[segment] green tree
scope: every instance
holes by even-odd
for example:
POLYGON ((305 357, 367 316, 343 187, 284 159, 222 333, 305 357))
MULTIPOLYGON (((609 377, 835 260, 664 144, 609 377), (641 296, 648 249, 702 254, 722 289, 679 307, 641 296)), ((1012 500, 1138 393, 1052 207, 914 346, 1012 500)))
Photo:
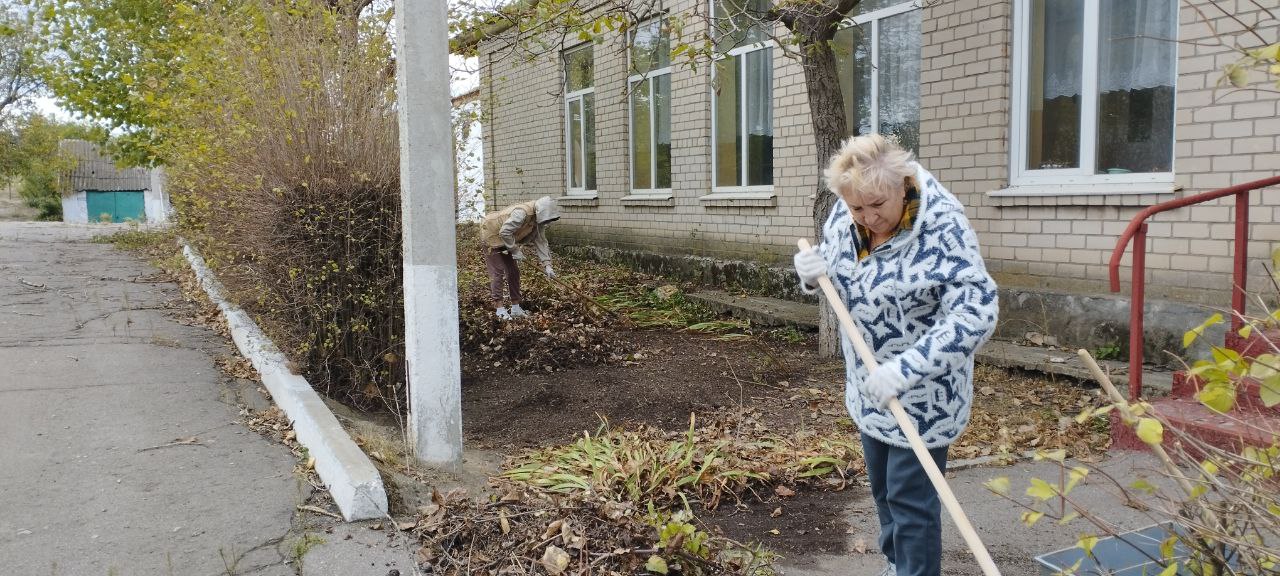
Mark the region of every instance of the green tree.
POLYGON ((10 7, 0 8, 0 121, 8 120, 12 115, 13 110, 19 108, 42 88, 42 83, 36 71, 37 58, 36 43, 33 33, 33 19, 28 15, 10 7))
POLYGON ((12 132, 5 134, 5 146, 0 152, 0 163, 5 178, 20 178, 19 193, 27 204, 39 211, 39 218, 43 220, 57 220, 61 218, 61 200, 62 186, 67 174, 74 166, 74 159, 60 150, 59 144, 63 139, 76 138, 100 141, 105 135, 101 129, 82 124, 62 122, 33 112, 18 119, 12 132))

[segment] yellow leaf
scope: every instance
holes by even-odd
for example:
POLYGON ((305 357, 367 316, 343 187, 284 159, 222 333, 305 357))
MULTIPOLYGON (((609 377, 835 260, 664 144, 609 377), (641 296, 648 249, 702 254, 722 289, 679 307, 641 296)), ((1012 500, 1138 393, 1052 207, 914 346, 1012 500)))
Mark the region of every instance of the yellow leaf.
POLYGON ((997 477, 986 482, 985 486, 994 493, 1002 495, 1007 494, 1010 488, 1010 480, 1006 477, 997 477))
POLYGON ((1155 492, 1155 486, 1145 479, 1140 478, 1131 483, 1130 487, 1136 490, 1150 494, 1155 492))
POLYGON ((1219 468, 1214 462, 1206 460, 1201 463, 1201 467, 1204 472, 1210 476, 1215 476, 1219 472, 1219 468))
POLYGON ((1162 443, 1163 439, 1163 426, 1159 421, 1152 418, 1140 418, 1136 427, 1136 434, 1141 440, 1149 445, 1157 445, 1162 443))
POLYGON ((1028 512, 1023 512, 1021 520, 1025 525, 1029 527, 1034 525, 1044 515, 1042 512, 1038 512, 1026 511, 1028 512))
POLYGON ((1280 374, 1276 374, 1271 376, 1260 382, 1259 388, 1259 392, 1261 399, 1266 407, 1273 407, 1280 403, 1280 374))
POLYGON ((1248 73, 1248 69, 1241 66, 1230 66, 1227 71, 1227 79, 1230 84, 1237 88, 1243 88, 1247 85, 1248 73))
POLYGON ((1081 481, 1086 478, 1090 471, 1088 468, 1078 466, 1071 469, 1068 482, 1064 490, 1064 494, 1069 492, 1081 481))
POLYGON ((651 555, 646 563, 645 569, 649 572, 659 574, 668 574, 669 570, 665 559, 658 555, 651 555))
POLYGON ((1162 541, 1160 547, 1161 559, 1172 559, 1178 539, 1177 536, 1171 536, 1162 541))
POLYGON ((1065 449, 1054 449, 1056 450, 1038 451, 1035 453, 1034 458, 1036 461, 1043 460, 1051 460, 1060 463, 1064 461, 1067 453, 1065 449))
POLYGON ((1056 489, 1043 480, 1034 477, 1030 481, 1031 485, 1026 490, 1027 495, 1042 501, 1056 496, 1056 489))
POLYGON ((1235 403, 1236 395, 1234 387, 1228 382, 1211 382, 1196 395, 1202 404, 1220 413, 1225 413, 1231 410, 1235 403))
POLYGON ((1097 536, 1085 535, 1080 538, 1077 543, 1077 547, 1081 548, 1087 555, 1092 556, 1092 551, 1098 541, 1097 536))
POLYGON ((1207 328, 1223 322, 1223 317, 1221 313, 1216 313, 1203 323, 1196 327, 1184 333, 1183 340, 1183 344, 1184 348, 1190 346, 1207 328))
POLYGON ((1179 565, 1177 562, 1174 562, 1161 571, 1158 576, 1176 576, 1179 565))
POLYGON ((1276 43, 1254 51, 1254 58, 1261 60, 1280 60, 1280 43, 1276 43))

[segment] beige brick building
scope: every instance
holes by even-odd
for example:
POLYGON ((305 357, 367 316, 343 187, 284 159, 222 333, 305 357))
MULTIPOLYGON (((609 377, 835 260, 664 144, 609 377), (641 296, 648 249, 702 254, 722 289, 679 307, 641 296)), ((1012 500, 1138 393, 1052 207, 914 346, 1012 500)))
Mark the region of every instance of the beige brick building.
MULTIPOLYGON (((991 270, 1002 286, 1104 293, 1108 259, 1123 228, 1143 206, 1280 173, 1280 94, 1217 87, 1223 68, 1237 58, 1230 46, 1258 40, 1240 33, 1243 21, 1269 42, 1276 42, 1279 24, 1249 0, 1088 0, 1041 2, 1026 0, 952 0, 928 3, 864 0, 844 62, 853 70, 845 84, 870 95, 849 108, 864 132, 876 126, 915 141, 920 161, 965 204, 991 270)), ((784 263, 799 237, 813 237, 811 206, 819 182, 802 68, 779 47, 726 49, 737 83, 715 80, 709 66, 674 65, 664 71, 670 86, 660 105, 652 82, 648 107, 637 111, 628 79, 643 83, 658 74, 636 77, 621 36, 588 45, 590 78, 569 78, 570 41, 542 50, 513 52, 500 40, 481 44, 482 98, 486 107, 485 172, 488 200, 499 205, 542 195, 559 197, 567 214, 553 234, 556 241, 652 252, 784 263), (771 60, 772 70, 753 68, 752 61, 771 60), (635 173, 653 171, 641 177, 647 188, 634 187, 635 173), (771 139, 771 159, 760 150, 771 139)), ((1148 291, 1152 296, 1223 305, 1229 296, 1234 215, 1230 198, 1160 214, 1150 222, 1148 291)), ((1280 187, 1253 194, 1251 257, 1264 258, 1280 240, 1280 187)), ((665 4, 669 15, 709 12, 700 0, 678 0, 665 4)), ((1263 269, 1255 259, 1250 266, 1252 287, 1263 288, 1263 269)), ((687 18, 684 34, 697 34, 704 20, 687 18)))

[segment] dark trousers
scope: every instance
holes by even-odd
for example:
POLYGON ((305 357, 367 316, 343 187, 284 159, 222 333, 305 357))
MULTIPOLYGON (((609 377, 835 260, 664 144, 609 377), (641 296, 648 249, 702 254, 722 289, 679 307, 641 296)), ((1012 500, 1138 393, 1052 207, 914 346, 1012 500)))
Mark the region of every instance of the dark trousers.
MULTIPOLYGON (((897 576, 940 576, 942 547, 941 536, 940 501, 922 466, 911 449, 892 446, 863 435, 862 442, 872 493, 876 503, 881 532, 878 545, 889 561, 895 564, 897 576)), ((929 451, 939 469, 945 472, 948 446, 929 451)))
POLYGON ((516 262, 509 253, 502 249, 491 249, 486 255, 487 270, 490 277, 490 287, 491 299, 496 303, 500 303, 503 299, 503 291, 504 277, 512 303, 519 304, 522 300, 520 288, 520 273, 516 262))

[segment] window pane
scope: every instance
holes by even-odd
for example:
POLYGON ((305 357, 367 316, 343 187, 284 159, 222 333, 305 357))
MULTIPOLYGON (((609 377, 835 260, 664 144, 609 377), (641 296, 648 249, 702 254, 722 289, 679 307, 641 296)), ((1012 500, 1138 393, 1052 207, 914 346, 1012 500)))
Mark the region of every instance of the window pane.
POLYGON ((637 25, 631 51, 631 60, 633 72, 642 74, 650 71, 668 67, 670 57, 670 47, 665 21, 657 19, 637 25))
POLYGON ((564 52, 566 75, 566 92, 573 92, 592 87, 594 82, 593 75, 593 51, 591 45, 564 52))
POLYGON ((595 147, 593 94, 587 94, 582 97, 583 107, 583 160, 585 176, 584 187, 588 190, 596 190, 596 158, 595 147))
POLYGON ((723 52, 735 47, 762 42, 768 39, 764 26, 760 21, 760 16, 770 9, 770 0, 714 0, 715 12, 716 50, 723 52))
POLYGON ((713 102, 715 127, 714 141, 716 160, 714 186, 735 186, 740 184, 740 153, 741 149, 738 132, 741 125, 739 83, 739 57, 727 57, 716 62, 713 102))
POLYGON ((1032 0, 1030 17, 1031 26, 1028 50, 1028 169, 1074 168, 1079 166, 1082 43, 1083 31, 1083 0, 1032 0))
POLYGON ((569 150, 569 164, 568 169, 570 177, 570 188, 582 188, 581 168, 582 163, 582 150, 581 131, 582 122, 581 99, 574 99, 569 102, 569 112, 568 135, 567 139, 569 150))
MULTIPOLYGON (((870 13, 874 11, 904 3, 904 0, 861 0, 848 15, 852 17, 870 13)), ((915 0, 905 0, 908 2, 915 0)))
POLYGON ((919 9, 880 20, 879 41, 879 133, 896 136, 901 146, 914 152, 918 151, 920 56, 921 33, 919 9))
POLYGON ((670 75, 664 74, 651 78, 654 113, 654 128, 656 175, 655 188, 661 188, 666 189, 671 187, 671 130, 670 99, 670 75))
POLYGON ((1176 74, 1177 3, 1169 0, 1102 0, 1099 42, 1099 100, 1097 173, 1168 172, 1172 170, 1174 111, 1174 93, 1176 74))
POLYGON ((771 185, 773 181, 773 133, 772 94, 773 66, 771 49, 762 49, 745 54, 746 80, 746 102, 745 106, 747 141, 747 185, 771 185))
POLYGON ((859 26, 851 26, 838 31, 834 40, 834 48, 837 60, 838 74, 844 106, 844 111, 847 125, 845 136, 866 134, 871 132, 871 63, 870 24, 859 26))
POLYGON ((650 91, 649 80, 632 83, 630 98, 631 103, 632 165, 632 186, 636 189, 648 189, 652 187, 652 163, 651 140, 650 111, 650 91))

